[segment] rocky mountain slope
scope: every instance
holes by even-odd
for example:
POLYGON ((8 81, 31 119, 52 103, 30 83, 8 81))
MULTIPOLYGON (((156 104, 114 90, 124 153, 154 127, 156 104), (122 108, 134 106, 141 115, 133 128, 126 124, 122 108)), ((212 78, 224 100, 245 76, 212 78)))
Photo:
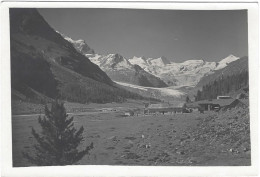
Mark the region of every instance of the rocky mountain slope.
POLYGON ((134 64, 132 64, 125 58, 119 54, 113 54, 103 55, 95 54, 93 49, 92 49, 86 44, 84 40, 74 40, 69 37, 64 35, 65 34, 61 34, 64 38, 65 39, 71 43, 72 43, 76 50, 77 50, 87 57, 94 63, 100 67, 112 80, 120 82, 124 82, 138 85, 142 86, 153 87, 167 87, 167 84, 166 84, 159 78, 149 73, 144 70, 139 66, 134 64), (83 46, 86 50, 82 50, 83 46))
MULTIPOLYGON (((101 70, 98 66, 94 64, 86 57, 76 50, 72 44, 66 40, 59 34, 53 30, 36 9, 28 9, 12 8, 10 11, 10 23, 11 59, 11 81, 13 93, 12 98, 31 100, 41 100, 46 98, 59 98, 72 101, 81 102, 102 102, 121 101, 128 97, 141 98, 141 97, 124 90, 119 87, 109 78, 105 72, 101 70)), ((81 51, 91 51, 85 47, 81 45, 81 51)))
POLYGON ((126 59, 122 56, 118 54, 111 54, 103 56, 100 55, 88 56, 92 62, 93 62, 99 66, 104 71, 105 71, 110 78, 115 81, 124 82, 142 86, 153 87, 167 87, 167 85, 159 78, 149 73, 144 70, 138 65, 132 64, 126 59))

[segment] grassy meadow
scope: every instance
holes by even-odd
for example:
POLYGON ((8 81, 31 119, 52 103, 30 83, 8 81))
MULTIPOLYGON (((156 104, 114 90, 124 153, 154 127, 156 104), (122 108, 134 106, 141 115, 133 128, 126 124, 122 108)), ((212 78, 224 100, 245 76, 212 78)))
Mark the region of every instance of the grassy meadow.
MULTIPOLYGON (((79 148, 83 148, 93 142, 94 144, 94 149, 80 161, 77 163, 83 165, 136 165, 140 166, 144 165, 169 166, 215 166, 250 165, 250 140, 246 130, 249 124, 246 117, 248 112, 238 110, 229 114, 223 113, 206 112, 205 114, 195 113, 160 115, 144 115, 124 117, 125 110, 132 109, 142 105, 141 102, 139 105, 134 102, 130 102, 123 104, 113 104, 101 105, 91 104, 86 107, 84 112, 75 111, 68 116, 74 116, 74 123, 76 127, 84 126, 84 135, 85 139, 79 148), (109 108, 112 106, 118 109, 115 111, 100 111, 101 108, 109 108), (231 119, 232 115, 237 115, 238 119, 231 119)), ((39 115, 15 115, 12 117, 13 139, 13 165, 17 167, 26 166, 33 166, 27 160, 23 158, 22 152, 33 151, 32 147, 35 142, 31 134, 31 127, 34 127, 38 133, 40 129, 37 119, 39 115)), ((78 110, 84 105, 79 105, 67 104, 67 108, 78 110)))

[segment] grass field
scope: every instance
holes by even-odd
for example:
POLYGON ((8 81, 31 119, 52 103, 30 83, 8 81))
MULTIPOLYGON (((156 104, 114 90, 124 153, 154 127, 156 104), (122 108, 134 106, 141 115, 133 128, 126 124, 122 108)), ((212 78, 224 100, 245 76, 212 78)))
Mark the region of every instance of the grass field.
MULTIPOLYGON (((123 111, 120 110, 115 112, 87 112, 74 115, 74 122, 77 127, 82 125, 85 129, 84 134, 85 139, 80 148, 89 145, 92 141, 94 144, 94 149, 77 164, 84 165, 140 165, 185 166, 189 165, 202 166, 210 166, 245 165, 250 165, 250 151, 235 151, 232 143, 226 143, 212 142, 210 137, 206 140, 197 138, 197 134, 198 128, 203 120, 215 113, 210 112, 203 114, 196 113, 188 114, 158 115, 160 116, 150 115, 123 117, 123 111)), ((12 116, 13 134, 13 166, 31 166, 22 155, 23 151, 29 151, 33 152, 32 146, 35 142, 31 134, 31 127, 35 128, 38 133, 40 131, 36 116, 12 116)))
MULTIPOLYGON (((95 103, 83 104, 72 102, 64 102, 64 105, 68 113, 83 112, 93 111, 104 108, 117 108, 121 110, 133 109, 145 107, 142 101, 129 99, 127 102, 119 103, 114 102, 112 103, 99 104, 95 103)), ((44 113, 44 106, 43 104, 39 104, 27 102, 22 101, 12 100, 12 115, 16 115, 37 114, 44 113)), ((46 104, 50 106, 50 103, 46 104)))

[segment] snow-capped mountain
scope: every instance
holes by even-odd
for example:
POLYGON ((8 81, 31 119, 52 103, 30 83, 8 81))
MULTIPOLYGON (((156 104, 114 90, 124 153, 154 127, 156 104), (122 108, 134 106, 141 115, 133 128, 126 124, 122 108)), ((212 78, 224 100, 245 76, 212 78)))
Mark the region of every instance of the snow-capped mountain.
POLYGON ((229 56, 223 59, 219 62, 217 64, 217 68, 216 66, 215 70, 219 70, 225 67, 230 63, 239 59, 239 58, 233 55, 229 55, 229 56))
POLYGON ((73 43, 74 48, 79 52, 83 54, 93 54, 95 53, 94 50, 89 47, 84 40, 80 39, 78 40, 74 40, 71 38, 63 34, 58 31, 55 31, 58 33, 66 40, 70 42, 72 45, 73 43))
POLYGON ((156 59, 150 58, 146 59, 145 57, 134 57, 130 59, 129 60, 130 63, 139 65, 140 66, 146 71, 160 78, 166 83, 169 85, 184 86, 194 86, 199 82, 201 78, 207 75, 214 73, 215 70, 217 70, 221 69, 225 67, 230 63, 240 58, 231 55, 218 62, 209 62, 202 60, 188 60, 184 62, 180 63, 170 62, 165 57, 155 58, 156 59))
POLYGON ((65 34, 60 33, 64 39, 65 39, 71 43, 72 43, 75 48, 82 54, 89 58, 91 62, 99 66, 112 80, 121 82, 125 82, 142 86, 151 87, 167 87, 167 84, 166 84, 159 78, 149 73, 144 70, 139 66, 132 64, 125 58, 119 54, 113 54, 103 55, 95 54, 93 49, 92 49, 88 46, 84 40, 74 40, 69 37, 64 35, 65 34))
POLYGON ((150 70, 148 69, 147 68, 150 66, 152 66, 165 67, 166 65, 171 63, 167 58, 163 56, 158 58, 152 58, 138 57, 134 56, 133 58, 129 59, 129 61, 131 64, 135 64, 138 65, 144 69, 146 69, 148 71, 150 70))
POLYGON ((170 61, 166 59, 167 58, 163 56, 155 59, 151 58, 147 59, 147 63, 149 63, 151 65, 155 65, 162 66, 162 67, 168 64, 170 64, 170 61))
POLYGON ((98 55, 100 54, 85 54, 91 61, 97 65, 102 69, 108 71, 112 71, 127 70, 131 70, 133 69, 133 65, 125 58, 122 56, 118 54, 98 55))
POLYGON ((118 54, 113 54, 103 55, 97 54, 86 44, 84 40, 74 40, 62 34, 61 34, 67 41, 71 42, 76 49, 84 55, 88 57, 91 61, 97 65, 104 71, 108 74, 109 77, 116 81, 122 82, 126 82, 143 86, 156 86, 160 85, 161 87, 170 86, 196 86, 202 77, 212 74, 216 71, 226 67, 230 63, 239 59, 237 56, 231 55, 223 59, 218 62, 208 62, 204 60, 188 60, 184 62, 180 63, 173 62, 165 57, 154 58, 138 57, 134 56, 133 58, 127 59, 122 56, 118 54), (141 75, 146 75, 146 77, 153 78, 157 84, 152 84, 142 77, 137 79, 136 75, 137 69, 136 64, 143 70, 141 75))
MULTIPOLYGON (((122 56, 118 54, 108 54, 110 55, 101 56, 99 60, 99 65, 98 63, 94 63, 98 65, 102 68, 102 69, 111 71, 114 70, 118 70, 116 71, 123 70, 131 70, 133 69, 133 65, 126 59, 122 56)), ((89 57, 92 62, 91 58, 93 57, 89 57)))
POLYGON ((84 56, 87 56, 91 61, 97 65, 104 71, 105 71, 112 80, 121 82, 125 82, 142 86, 155 87, 166 87, 167 85, 159 78, 147 72, 139 66, 134 64, 131 64, 127 59, 122 56, 118 54, 99 55, 97 54, 87 54, 84 56))

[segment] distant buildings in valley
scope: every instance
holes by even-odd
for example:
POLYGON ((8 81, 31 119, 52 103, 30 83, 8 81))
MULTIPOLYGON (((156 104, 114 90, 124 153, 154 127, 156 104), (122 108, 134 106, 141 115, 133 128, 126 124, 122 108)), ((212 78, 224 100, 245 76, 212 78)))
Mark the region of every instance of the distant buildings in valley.
POLYGON ((179 101, 173 102, 164 103, 166 102, 160 103, 144 103, 144 108, 137 109, 133 110, 128 110, 124 112, 124 116, 136 116, 145 114, 149 115, 150 114, 162 114, 162 115, 166 114, 187 113, 193 113, 197 112, 204 113, 204 111, 213 111, 226 110, 238 107, 248 108, 249 107, 249 103, 248 94, 241 93, 236 96, 236 98, 232 98, 231 96, 217 96, 217 99, 202 100, 194 102, 183 102, 179 101))
POLYGON ((143 111, 139 110, 137 111, 133 110, 125 112, 125 116, 131 116, 143 114, 168 114, 183 113, 187 113, 198 112, 202 113, 205 111, 213 111, 226 110, 231 109, 237 107, 245 107, 243 108, 249 107, 249 104, 248 95, 242 94, 238 94, 236 98, 235 99, 230 96, 217 96, 217 99, 205 100, 200 100, 200 101, 185 103, 187 102, 182 102, 160 103, 155 103, 151 104, 145 102, 143 111))

